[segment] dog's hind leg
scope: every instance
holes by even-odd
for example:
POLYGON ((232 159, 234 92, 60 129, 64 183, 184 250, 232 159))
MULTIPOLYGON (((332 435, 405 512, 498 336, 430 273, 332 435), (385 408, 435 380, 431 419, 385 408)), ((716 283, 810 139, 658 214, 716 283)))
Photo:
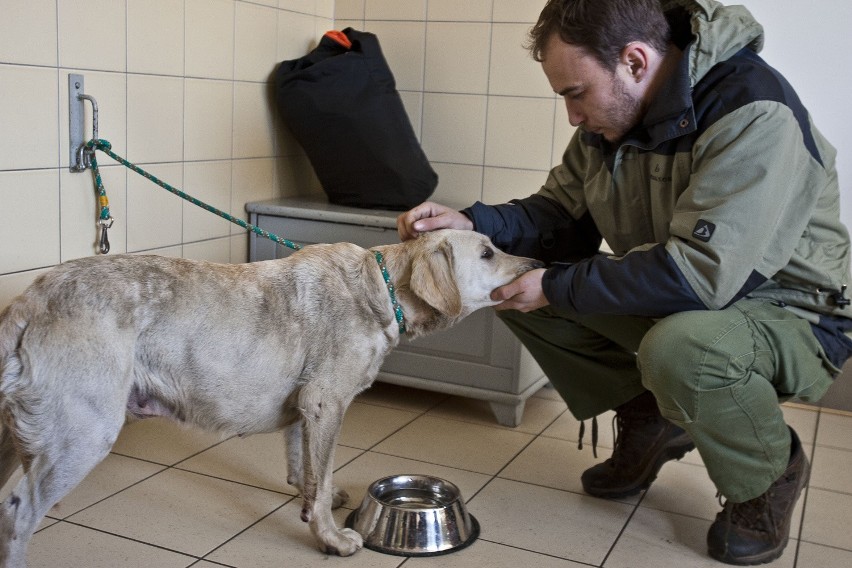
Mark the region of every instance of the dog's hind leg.
POLYGON ((0 565, 4 568, 17 568, 25 566, 26 549, 32 535, 50 508, 78 485, 85 477, 109 452, 124 422, 124 412, 110 411, 77 401, 78 405, 71 405, 72 411, 66 408, 58 415, 41 422, 44 429, 42 436, 47 442, 39 454, 23 458, 26 473, 7 498, 0 506, 0 565))
POLYGON ((332 515, 335 493, 332 481, 334 451, 348 402, 328 396, 328 391, 311 383, 304 388, 300 396, 300 407, 304 417, 303 430, 303 505, 302 518, 309 522, 312 531, 324 552, 347 556, 353 554, 363 546, 363 539, 356 531, 349 529, 338 529, 332 515))

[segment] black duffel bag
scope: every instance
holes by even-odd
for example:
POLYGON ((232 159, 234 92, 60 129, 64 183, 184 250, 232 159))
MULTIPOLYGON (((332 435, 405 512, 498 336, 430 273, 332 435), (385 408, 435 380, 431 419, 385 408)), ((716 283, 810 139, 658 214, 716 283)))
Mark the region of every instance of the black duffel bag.
POLYGON ((299 59, 283 61, 276 72, 276 90, 277 104, 283 119, 305 151, 331 203, 366 208, 406 210, 426 200, 437 186, 438 178, 418 142, 395 85, 395 81, 375 35, 348 28, 342 31, 327 32, 314 51, 299 59))

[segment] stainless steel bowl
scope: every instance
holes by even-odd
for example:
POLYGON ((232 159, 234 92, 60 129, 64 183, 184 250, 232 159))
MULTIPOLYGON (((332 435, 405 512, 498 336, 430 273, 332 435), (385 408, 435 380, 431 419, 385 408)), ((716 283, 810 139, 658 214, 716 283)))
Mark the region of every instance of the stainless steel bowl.
POLYGON ((470 545, 479 536, 479 523, 468 512, 457 487, 448 481, 435 477, 423 475, 396 475, 377 480, 369 488, 359 508, 348 516, 345 524, 363 536, 365 547, 378 552, 401 556, 433 556, 450 553, 470 545))

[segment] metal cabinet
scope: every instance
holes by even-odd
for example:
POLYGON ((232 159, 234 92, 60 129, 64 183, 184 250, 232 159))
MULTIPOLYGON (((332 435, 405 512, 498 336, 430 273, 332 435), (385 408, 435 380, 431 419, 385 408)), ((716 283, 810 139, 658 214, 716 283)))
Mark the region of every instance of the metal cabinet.
MULTIPOLYGON (((548 383, 547 379, 533 359, 491 309, 483 309, 471 315, 451 329, 413 340, 403 339, 385 360, 377 379, 384 382, 484 400, 489 402, 498 422, 503 425, 516 426, 520 423, 526 399, 548 383)), ((399 242, 395 221, 398 212, 361 209, 331 205, 321 197, 290 198, 248 203, 246 207, 252 224, 299 244, 350 242, 366 247, 399 242)), ((250 262, 285 257, 294 251, 255 234, 250 235, 250 262)))

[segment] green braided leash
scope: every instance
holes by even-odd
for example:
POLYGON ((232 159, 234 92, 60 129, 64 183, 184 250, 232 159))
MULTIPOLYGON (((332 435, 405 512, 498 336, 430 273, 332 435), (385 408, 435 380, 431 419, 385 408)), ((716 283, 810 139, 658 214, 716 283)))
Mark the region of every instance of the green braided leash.
MULTIPOLYGON (((110 214, 108 200, 95 155, 95 150, 101 150, 116 161, 159 186, 176 195, 243 228, 263 237, 294 250, 300 250, 301 246, 267 231, 242 219, 233 216, 195 198, 159 179, 113 152, 111 143, 102 139, 91 139, 86 145, 88 150, 100 208, 98 223, 101 228, 100 247, 100 252, 104 254, 108 253, 110 247, 106 231, 113 225, 113 219, 110 214)), ((381 253, 377 251, 372 251, 380 268, 384 280, 387 285, 395 317, 399 326, 400 334, 404 334, 406 330, 403 311, 396 298, 395 289, 381 253)))
MULTIPOLYGON (((99 223, 106 219, 111 223, 108 201, 94 154, 94 149, 101 150, 115 160, 133 171, 151 181, 157 185, 178 196, 241 227, 294 250, 299 250, 301 246, 267 231, 218 209, 191 196, 163 181, 114 153, 111 149, 111 145, 108 141, 101 139, 92 139, 86 145, 91 151, 91 163, 97 189, 100 209, 99 223)), ((104 253, 109 250, 107 241, 105 252, 102 240, 101 249, 104 253)), ((104 237, 106 229, 102 228, 102 237, 104 237)))

